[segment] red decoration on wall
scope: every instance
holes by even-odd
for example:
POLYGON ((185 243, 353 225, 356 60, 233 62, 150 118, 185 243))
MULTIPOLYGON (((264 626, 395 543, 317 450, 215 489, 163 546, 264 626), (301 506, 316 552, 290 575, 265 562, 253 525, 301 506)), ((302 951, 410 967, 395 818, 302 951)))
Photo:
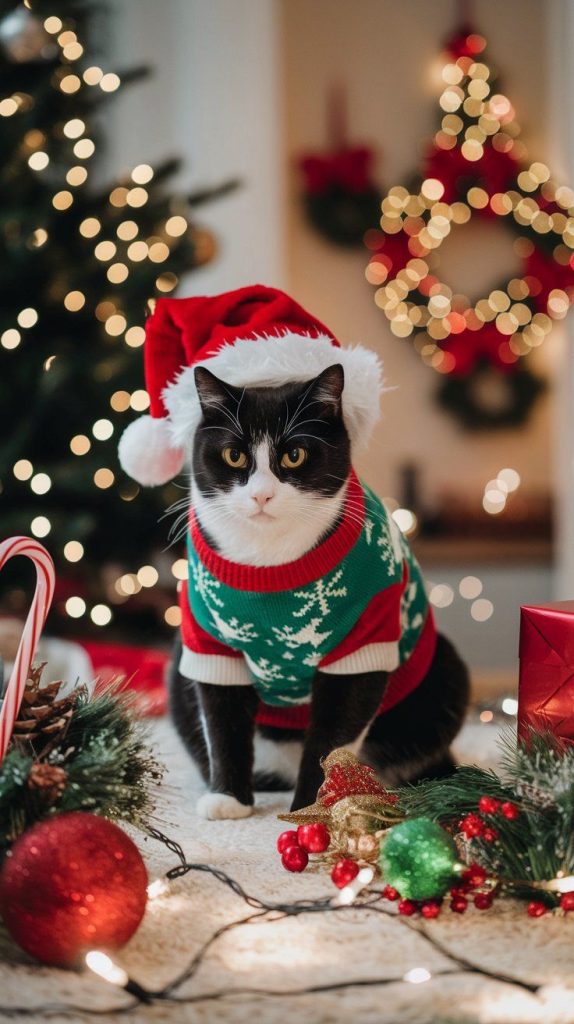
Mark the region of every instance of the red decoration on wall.
POLYGON ((306 191, 314 195, 322 195, 335 188, 351 193, 358 194, 374 187, 371 178, 371 166, 373 158, 373 151, 365 146, 353 148, 347 147, 326 155, 315 154, 303 157, 299 163, 304 176, 306 191))
POLYGON ((374 151, 366 145, 350 145, 347 136, 346 94, 341 86, 332 89, 328 99, 327 133, 328 137, 328 151, 306 153, 299 158, 298 165, 304 180, 304 198, 307 215, 314 227, 331 242, 346 246, 361 245, 365 233, 378 215, 381 193, 373 178, 374 151))

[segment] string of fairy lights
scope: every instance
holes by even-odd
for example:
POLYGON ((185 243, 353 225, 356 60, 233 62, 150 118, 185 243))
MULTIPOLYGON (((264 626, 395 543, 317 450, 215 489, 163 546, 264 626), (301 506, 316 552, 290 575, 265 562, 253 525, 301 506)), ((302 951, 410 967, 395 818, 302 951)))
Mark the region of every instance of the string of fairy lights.
POLYGON ((248 893, 238 881, 219 868, 203 863, 189 863, 180 844, 154 828, 148 828, 149 836, 161 842, 178 857, 178 863, 147 886, 148 899, 160 903, 170 897, 171 884, 191 872, 209 876, 230 891, 251 909, 248 915, 230 920, 220 925, 202 942, 177 975, 160 988, 152 989, 133 978, 124 967, 103 950, 93 949, 86 953, 79 968, 86 967, 89 972, 132 997, 131 1002, 107 1008, 53 1002, 46 1006, 0 1006, 0 1011, 26 1018, 45 1012, 65 1016, 81 1013, 98 1016, 116 1012, 127 1013, 159 1002, 177 1005, 218 1002, 237 995, 286 999, 359 988, 382 988, 403 983, 417 986, 445 976, 472 974, 501 984, 512 999, 527 992, 549 1010, 551 995, 562 1007, 566 992, 550 992, 543 983, 525 979, 478 962, 460 952, 456 952, 425 924, 398 914, 395 905, 385 900, 383 891, 368 887, 375 877, 372 868, 366 867, 333 898, 302 899, 290 902, 269 902, 248 893), (373 913, 382 915, 393 921, 395 927, 407 929, 418 937, 420 962, 395 975, 341 978, 292 988, 247 986, 212 989, 196 992, 182 989, 196 978, 201 968, 217 943, 229 933, 253 924, 259 927, 302 916, 345 913, 349 908, 355 913, 373 913), (428 953, 434 958, 437 953, 447 960, 446 964, 429 970, 425 962, 428 953))
MULTIPOLYGON (((433 256, 456 226, 468 223, 474 212, 486 211, 497 219, 511 218, 518 228, 525 227, 552 240, 552 258, 559 267, 571 266, 574 247, 574 190, 551 181, 549 167, 537 160, 516 175, 517 188, 490 193, 484 188, 471 184, 464 199, 446 195, 451 185, 433 176, 425 177, 417 192, 401 186, 392 187, 382 203, 381 231, 387 237, 401 236, 407 252, 393 257, 393 247, 381 245, 381 232, 373 230, 364 237, 367 247, 375 250, 366 269, 366 279, 377 288, 374 302, 385 312, 392 333, 400 338, 414 335, 414 345, 424 363, 441 373, 451 373, 455 367, 455 356, 439 343, 466 330, 478 331, 491 322, 500 334, 499 358, 512 364, 542 343, 551 330, 553 320, 564 319, 570 306, 570 296, 562 287, 551 288, 540 310, 535 300, 543 288, 535 273, 516 276, 475 303, 440 280, 433 268, 433 256), (542 207, 548 204, 558 208, 548 212, 542 207)), ((473 165, 484 157, 487 148, 520 164, 526 157, 526 149, 518 137, 521 130, 508 96, 493 91, 491 69, 477 57, 461 56, 455 60, 450 56, 442 69, 443 90, 438 101, 444 116, 433 140, 437 156, 459 147, 470 177, 473 165)), ((529 237, 516 237, 513 250, 524 261, 535 251, 535 244, 529 237)), ((481 36, 469 36, 477 56, 487 44, 481 36)))
MULTIPOLYGON (((146 187, 154 179, 154 170, 148 163, 140 163, 132 169, 128 180, 114 186, 107 197, 108 204, 116 210, 126 209, 126 217, 117 224, 113 238, 105 236, 102 221, 96 216, 86 216, 77 227, 81 237, 93 243, 93 258, 106 266, 106 278, 111 286, 124 284, 134 266, 145 261, 160 267, 170 256, 171 248, 190 228, 189 220, 179 211, 172 211, 152 236, 142 237, 136 211, 146 206, 150 195, 146 187)), ((121 77, 94 64, 79 71, 74 65, 84 56, 84 48, 76 32, 54 14, 43 20, 43 29, 58 44, 60 65, 54 72, 52 84, 64 94, 73 95, 84 89, 97 89, 111 94, 121 86, 121 77)), ((54 211, 65 212, 73 206, 76 192, 88 183, 89 173, 86 163, 96 154, 96 144, 84 119, 72 117, 53 128, 59 140, 66 139, 70 142, 70 165, 65 172, 66 188, 56 188, 51 200, 54 211)), ((130 324, 118 300, 107 296, 97 303, 93 312, 108 338, 121 340, 129 348, 136 349, 144 344, 145 332, 142 323, 130 324)), ((116 579, 109 594, 110 603, 122 603, 145 587, 152 588, 160 579, 155 567, 144 565, 134 573, 123 574, 116 579)), ((44 131, 33 129, 25 133, 22 148, 27 165, 36 175, 49 175, 51 170, 50 139, 44 131)), ((104 416, 94 422, 89 432, 76 434, 70 438, 69 449, 72 455, 80 459, 92 451, 93 445, 110 439, 116 430, 112 420, 104 416)), ((6 328, 0 335, 0 347, 15 352, 25 341, 25 331, 39 323, 38 310, 27 306, 18 313, 16 325, 6 328)), ((97 603, 90 609, 82 596, 72 594, 65 603, 65 614, 77 619, 88 613, 95 626, 107 626, 114 613, 109 604, 97 603)), ((149 406, 149 396, 143 388, 130 392, 122 389, 114 390, 108 397, 110 412, 121 415, 130 411, 144 413, 149 406)), ((13 466, 14 478, 29 485, 35 495, 46 495, 53 486, 49 473, 37 470, 28 458, 19 458, 13 466)), ((115 471, 104 465, 96 469, 93 476, 94 487, 104 490, 117 486, 120 499, 130 503, 140 494, 139 486, 128 481, 117 485, 115 471)), ((34 104, 33 96, 19 92, 0 100, 0 117, 9 118, 28 112, 34 104)), ((66 292, 62 298, 63 308, 72 315, 86 309, 87 296, 77 288, 66 292)), ((63 544, 63 555, 69 563, 79 563, 85 555, 84 544, 72 537, 63 544)), ((179 283, 176 273, 160 271, 154 282, 156 293, 169 294, 179 283)), ((45 539, 50 533, 53 525, 47 515, 35 515, 28 526, 36 538, 45 539)), ((28 245, 35 250, 45 246, 50 240, 49 231, 40 224, 32 233, 28 245)), ((165 610, 164 619, 169 626, 180 625, 180 609, 174 604, 165 610)), ((44 360, 43 369, 49 373, 58 357, 55 353, 44 360)), ((174 564, 174 577, 180 579, 182 559, 174 564)))

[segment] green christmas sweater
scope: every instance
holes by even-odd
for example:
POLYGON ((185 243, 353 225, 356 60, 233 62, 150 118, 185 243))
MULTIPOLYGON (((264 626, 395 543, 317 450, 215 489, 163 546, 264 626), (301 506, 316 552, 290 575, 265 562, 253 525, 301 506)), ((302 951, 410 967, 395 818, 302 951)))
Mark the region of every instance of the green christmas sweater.
POLYGON ((353 509, 353 515, 343 514, 339 526, 326 540, 296 561, 272 567, 252 567, 225 560, 208 545, 193 515, 188 533, 189 580, 181 589, 183 651, 180 666, 183 676, 205 683, 255 686, 262 703, 259 720, 275 724, 306 724, 301 715, 272 714, 271 709, 291 709, 308 703, 315 671, 336 675, 378 671, 391 673, 381 711, 397 703, 421 681, 432 659, 436 639, 434 625, 419 565, 403 535, 382 502, 353 474, 349 480, 346 509, 353 509))

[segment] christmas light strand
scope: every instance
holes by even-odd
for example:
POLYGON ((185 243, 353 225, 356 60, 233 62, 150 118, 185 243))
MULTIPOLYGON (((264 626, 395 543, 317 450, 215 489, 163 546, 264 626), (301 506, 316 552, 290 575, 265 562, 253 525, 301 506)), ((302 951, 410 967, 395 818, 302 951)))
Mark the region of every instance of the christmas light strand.
POLYGON ((431 951, 439 953, 450 961, 453 967, 432 972, 423 965, 416 964, 398 976, 348 979, 335 982, 287 989, 248 987, 235 987, 183 996, 177 993, 184 983, 195 977, 214 944, 223 936, 241 927, 272 924, 285 918, 317 913, 344 913, 350 906, 334 904, 332 898, 306 899, 288 903, 266 901, 247 893, 240 883, 223 871, 208 864, 187 862, 181 845, 154 828, 148 828, 150 837, 160 842, 178 857, 178 864, 167 871, 164 878, 152 882, 148 891, 150 898, 161 898, 167 891, 166 883, 192 872, 207 874, 226 887, 253 909, 254 913, 222 925, 204 942, 183 970, 161 989, 151 990, 143 986, 107 955, 95 950, 86 955, 86 967, 110 984, 124 990, 131 998, 129 1003, 101 1008, 73 1003, 51 1003, 33 1007, 0 1005, 0 1013, 25 1018, 59 1014, 66 1017, 75 1015, 102 1016, 113 1013, 130 1013, 143 1005, 159 1002, 186 1005, 217 1002, 240 995, 283 999, 361 988, 381 988, 399 984, 420 984, 437 977, 472 974, 536 995, 544 986, 489 969, 453 952, 420 922, 397 916, 394 910, 381 904, 382 890, 363 890, 352 907, 353 911, 383 914, 417 935, 431 951))

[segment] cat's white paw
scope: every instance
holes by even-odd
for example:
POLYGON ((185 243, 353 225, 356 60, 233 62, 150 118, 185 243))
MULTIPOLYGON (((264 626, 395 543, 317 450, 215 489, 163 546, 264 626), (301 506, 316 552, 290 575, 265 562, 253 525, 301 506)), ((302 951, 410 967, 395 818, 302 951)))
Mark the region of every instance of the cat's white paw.
POLYGON ((196 805, 196 811, 200 816, 209 820, 237 819, 247 817, 251 815, 253 811, 253 805, 245 805, 229 794, 207 793, 200 797, 196 805))

